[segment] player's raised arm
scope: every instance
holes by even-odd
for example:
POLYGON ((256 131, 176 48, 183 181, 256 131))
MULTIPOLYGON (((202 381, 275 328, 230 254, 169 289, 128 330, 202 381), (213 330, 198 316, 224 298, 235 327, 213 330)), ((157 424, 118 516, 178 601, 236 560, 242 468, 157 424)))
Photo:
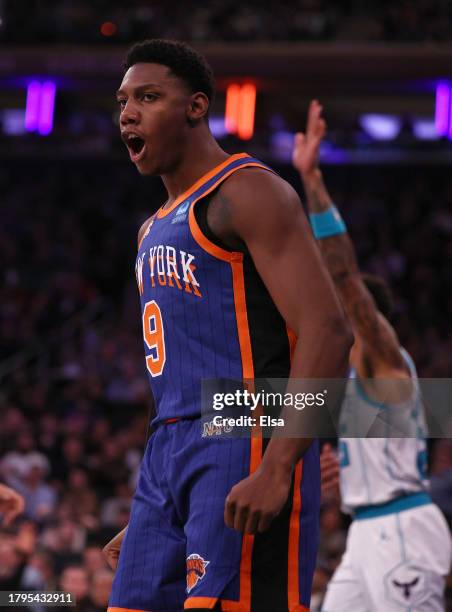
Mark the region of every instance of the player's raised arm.
POLYGON ((341 298, 352 325, 354 334, 362 342, 364 354, 373 371, 388 374, 393 370, 406 370, 395 332, 387 320, 378 310, 372 296, 368 290, 360 273, 353 246, 344 224, 326 188, 318 162, 319 147, 326 130, 326 124, 321 115, 323 107, 315 100, 310 103, 306 132, 296 134, 293 155, 293 164, 300 174, 304 186, 314 233, 319 242, 325 262, 341 298))
MULTIPOLYGON (((298 338, 293 356, 290 378, 342 378, 346 373, 351 342, 351 332, 311 232, 297 194, 290 185, 275 175, 260 169, 248 169, 235 175, 225 182, 220 191, 222 219, 215 224, 223 223, 221 229, 215 228, 217 234, 234 236, 246 245, 258 272, 283 318, 298 338)), ((271 438, 260 468, 251 476, 234 487, 227 499, 225 515, 226 523, 242 531, 255 532, 264 530, 286 501, 294 466, 312 442, 307 439, 293 439, 271 438), (272 497, 267 494, 271 489, 272 497)))

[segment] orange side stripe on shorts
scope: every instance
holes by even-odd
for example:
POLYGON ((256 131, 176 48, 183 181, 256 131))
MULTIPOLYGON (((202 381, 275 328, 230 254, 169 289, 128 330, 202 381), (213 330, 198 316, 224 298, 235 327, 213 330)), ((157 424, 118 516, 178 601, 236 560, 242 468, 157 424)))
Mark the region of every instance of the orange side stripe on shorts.
MULTIPOLYGON (((244 380, 250 382, 254 385, 254 368, 248 318, 247 314, 243 262, 243 253, 233 253, 231 263, 233 278, 233 291, 240 350, 242 361, 242 375, 244 380)), ((226 612, 248 612, 251 608, 251 584, 252 556, 254 541, 254 536, 249 534, 243 534, 242 547, 242 555, 240 569, 240 602, 229 601, 222 601, 222 609, 226 612)), ((251 446, 250 455, 250 475, 257 469, 262 459, 262 439, 261 432, 253 430, 250 442, 251 446)))
POLYGON ((288 604, 289 612, 301 612, 308 609, 300 604, 299 564, 300 521, 300 516, 302 500, 301 497, 301 483, 303 468, 303 460, 300 460, 295 470, 293 502, 289 528, 288 572, 288 604))
POLYGON ((207 597, 199 597, 193 596, 195 597, 190 597, 186 599, 184 605, 184 609, 202 608, 213 609, 217 602, 219 598, 207 597))

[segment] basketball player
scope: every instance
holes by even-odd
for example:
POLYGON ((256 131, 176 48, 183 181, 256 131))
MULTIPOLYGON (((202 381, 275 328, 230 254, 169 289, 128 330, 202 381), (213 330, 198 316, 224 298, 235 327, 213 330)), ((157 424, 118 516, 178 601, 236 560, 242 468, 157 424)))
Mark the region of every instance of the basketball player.
POLYGON ((317 442, 304 439, 270 439, 264 455, 262 438, 229 438, 201 433, 201 379, 243 380, 263 376, 313 378, 345 376, 351 342, 349 329, 294 190, 261 162, 243 153, 230 156, 220 148, 209 130, 208 113, 213 91, 212 74, 204 59, 186 45, 173 41, 151 40, 135 45, 127 55, 123 80, 117 93, 122 138, 137 169, 143 175, 160 175, 169 194, 166 203, 143 225, 139 233, 136 273, 141 302, 146 364, 157 410, 142 466, 125 537, 115 540, 120 553, 110 601, 110 610, 179 611, 183 609, 200 610, 298 612, 308 609, 318 538, 319 466, 317 442), (291 357, 288 326, 298 338, 291 357))
MULTIPOLYGON (((387 286, 376 277, 362 276, 359 271, 353 247, 345 226, 326 189, 318 163, 318 150, 326 129, 320 104, 314 100, 310 104, 306 133, 296 134, 293 162, 302 179, 308 203, 313 230, 338 293, 352 324, 355 340, 350 357, 351 372, 343 407, 342 434, 351 434, 355 423, 367 424, 370 434, 380 437, 340 438, 340 485, 343 508, 354 516, 348 535, 346 552, 329 585, 323 608, 324 612, 356 612, 389 610, 434 611, 444 609, 443 592, 451 554, 450 535, 444 518, 429 496, 425 476, 426 449, 424 420, 415 367, 407 352, 401 348, 396 334, 389 322, 390 304, 387 286), (402 430, 411 432, 411 438, 382 437, 381 428, 389 424, 391 410, 394 415, 391 422, 405 425, 402 430), (379 378, 398 382, 383 385, 379 378), (383 388, 386 395, 384 404, 379 396, 383 388), (387 419, 379 419, 382 411, 387 419)), ((334 460, 328 448, 322 461, 324 479, 334 481, 334 460)))

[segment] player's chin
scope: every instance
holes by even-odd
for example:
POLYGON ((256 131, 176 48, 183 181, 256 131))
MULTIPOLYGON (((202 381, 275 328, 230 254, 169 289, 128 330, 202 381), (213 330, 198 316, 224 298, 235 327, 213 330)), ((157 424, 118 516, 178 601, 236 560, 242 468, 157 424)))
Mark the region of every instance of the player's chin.
POLYGON ((154 176, 159 174, 158 169, 155 163, 154 164, 152 160, 145 158, 135 163, 135 165, 139 173, 143 176, 154 176))

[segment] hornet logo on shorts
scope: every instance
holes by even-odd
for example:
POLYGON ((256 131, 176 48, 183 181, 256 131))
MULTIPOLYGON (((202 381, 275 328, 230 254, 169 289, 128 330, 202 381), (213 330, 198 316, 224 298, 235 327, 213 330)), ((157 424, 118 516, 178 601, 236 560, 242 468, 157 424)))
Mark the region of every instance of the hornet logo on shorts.
POLYGON ((199 555, 195 553, 187 556, 187 593, 189 593, 205 575, 206 571, 206 568, 210 561, 206 561, 199 555))
POLYGON ((388 600, 401 606, 405 609, 408 605, 412 610, 416 606, 424 601, 428 594, 428 575, 422 568, 408 561, 399 564, 387 573, 384 579, 386 596, 388 600))
POLYGON ((418 584, 420 579, 418 575, 416 578, 415 578, 410 582, 406 583, 402 583, 395 580, 392 581, 394 585, 395 586, 402 589, 403 591, 403 595, 405 599, 410 599, 411 589, 414 587, 418 584))

